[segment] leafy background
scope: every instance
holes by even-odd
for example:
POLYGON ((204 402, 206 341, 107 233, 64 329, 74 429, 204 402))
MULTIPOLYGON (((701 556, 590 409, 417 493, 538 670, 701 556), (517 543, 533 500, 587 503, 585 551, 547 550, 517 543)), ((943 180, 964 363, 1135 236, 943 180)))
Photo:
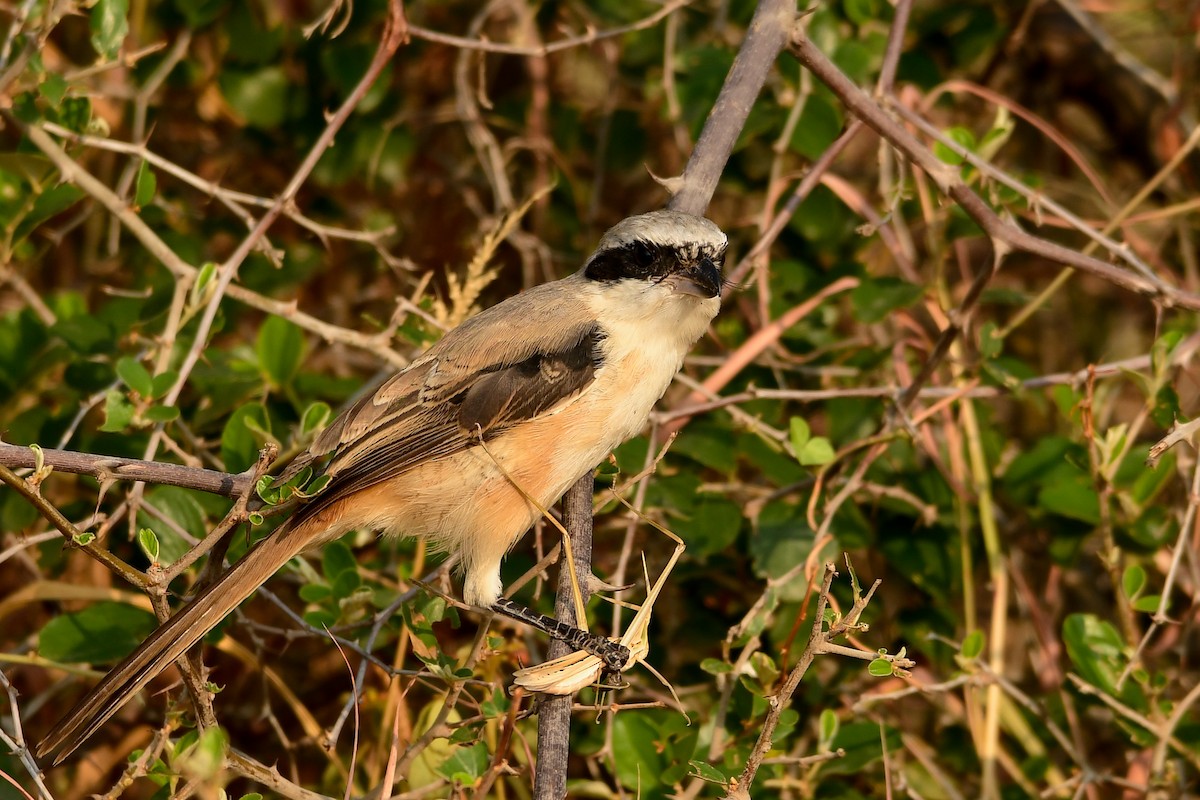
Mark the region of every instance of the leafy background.
MULTIPOLYGON (((774 320, 845 277, 857 281, 775 336, 719 392, 727 399, 689 420, 651 477, 629 484, 655 457, 679 410, 709 400, 685 382, 668 394, 653 435, 627 443, 601 471, 595 572, 618 583, 638 580, 643 551, 654 578, 671 545, 602 491, 610 483, 689 544, 655 607, 649 662, 673 685, 687 718, 655 678, 635 669, 610 715, 584 690, 572 745, 571 796, 721 796, 743 767, 777 690, 806 640, 821 563, 847 553, 863 583, 882 579, 854 642, 914 658, 912 677, 872 677, 864 660, 822 655, 784 712, 753 794, 762 797, 1178 796, 1194 788, 1200 762, 1196 457, 1185 443, 1147 467, 1149 446, 1196 409, 1196 316, 1031 256, 1010 257, 916 404, 897 418, 894 392, 913 381, 989 249, 978 228, 874 135, 855 138, 749 273, 684 371, 703 380, 774 320)), ((96 1, 6 4, 0 70, 5 112, 0 174, 0 423, 5 441, 243 471, 269 441, 294 454, 339 404, 473 310, 576 268, 606 226, 666 200, 651 175, 678 175, 742 40, 754 4, 697 2, 623 35, 582 41, 544 56, 490 53, 432 39, 429 31, 526 47, 645 20, 657 6, 623 2, 445 2, 408 9, 416 31, 360 103, 283 218, 244 263, 187 380, 173 397, 180 363, 195 341, 212 270, 235 250, 360 78, 378 42, 385 4, 96 1), (203 278, 182 280, 22 132, 36 124, 203 278), (500 213, 529 202, 515 230, 491 247, 500 213)), ((529 699, 507 694, 512 669, 542 657, 544 641, 500 622, 479 636, 479 618, 424 590, 385 620, 377 616, 434 564, 414 542, 381 542, 364 533, 289 566, 251 603, 209 640, 221 732, 189 752, 187 705, 155 694, 126 708, 73 760, 45 777, 54 796, 171 796, 183 788, 241 796, 257 787, 223 760, 223 739, 299 786, 330 796, 380 785, 396 719, 405 796, 528 796, 536 747, 529 699), (378 621, 358 715, 342 722, 352 677, 321 625, 364 647, 378 621), (154 741, 158 758, 126 771, 129 756, 154 741), (172 742, 153 738, 169 705, 172 742)), ((1116 235, 1164 281, 1196 292, 1195 9, 1187 2, 1011 3, 918 1, 905 29, 896 98, 1031 190, 1023 195, 963 163, 961 172, 996 207, 1053 240, 1081 249, 1165 166, 1165 177, 1123 215, 1116 235), (1066 204, 1078 222, 1045 209, 1043 197, 1066 204)), ((154 626, 144 599, 63 541, 21 496, 0 491, 0 666, 21 694, 3 714, 35 742, 82 691, 79 663, 104 669, 154 626)), ((806 168, 827 149, 848 119, 836 99, 784 54, 755 107, 708 214, 732 235, 731 266, 748 253, 806 168)), ((42 483, 45 497, 137 569, 173 561, 225 513, 229 501, 174 487, 107 486, 58 474, 42 483)), ((858 84, 876 82, 895 9, 882 0, 819 3, 807 18, 809 35, 858 84)), ((517 580, 557 538, 550 530, 528 538, 506 562, 505 578, 517 580)), ((520 597, 548 610, 553 601, 540 577, 520 597)), ((0 754, 0 769, 33 786, 17 758, 0 754)), ((844 565, 833 595, 843 609, 852 599, 844 565)), ((593 600, 594 626, 612 628, 610 607, 593 600)), ((171 585, 182 596, 195 571, 171 585)))

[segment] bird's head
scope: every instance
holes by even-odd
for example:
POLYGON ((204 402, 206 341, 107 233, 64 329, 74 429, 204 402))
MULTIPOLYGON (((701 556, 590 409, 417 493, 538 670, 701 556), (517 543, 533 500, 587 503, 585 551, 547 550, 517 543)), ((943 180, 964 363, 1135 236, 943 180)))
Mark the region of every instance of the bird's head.
POLYGON ((603 284, 618 284, 638 291, 659 287, 653 294, 659 294, 663 288, 673 295, 695 298, 715 313, 719 304, 723 263, 728 241, 726 235, 709 219, 680 212, 660 210, 626 218, 606 232, 582 270, 584 278, 603 284))

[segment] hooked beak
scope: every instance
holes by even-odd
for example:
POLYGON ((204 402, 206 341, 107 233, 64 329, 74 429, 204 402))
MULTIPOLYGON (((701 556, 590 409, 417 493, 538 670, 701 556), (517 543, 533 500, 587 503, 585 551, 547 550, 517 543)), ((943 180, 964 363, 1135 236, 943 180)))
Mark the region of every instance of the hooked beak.
POLYGON ((715 297, 719 294, 722 281, 722 276, 719 268, 708 258, 703 258, 697 263, 689 266, 669 276, 665 282, 672 286, 675 292, 705 299, 715 297))

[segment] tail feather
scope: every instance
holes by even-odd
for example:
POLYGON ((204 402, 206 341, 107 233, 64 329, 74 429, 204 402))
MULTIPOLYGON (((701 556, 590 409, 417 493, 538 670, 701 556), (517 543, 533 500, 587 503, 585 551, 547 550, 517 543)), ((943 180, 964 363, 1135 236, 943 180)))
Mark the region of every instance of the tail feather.
POLYGON ((155 631, 132 653, 105 676, 52 730, 37 746, 38 757, 54 754, 53 764, 57 765, 76 749, 165 668, 182 656, 303 547, 299 530, 288 525, 289 529, 279 530, 260 542, 218 579, 155 631))

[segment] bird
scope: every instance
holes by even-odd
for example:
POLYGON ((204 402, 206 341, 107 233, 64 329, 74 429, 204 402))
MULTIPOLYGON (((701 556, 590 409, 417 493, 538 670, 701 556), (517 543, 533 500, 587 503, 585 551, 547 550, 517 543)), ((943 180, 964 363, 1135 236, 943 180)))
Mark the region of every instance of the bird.
POLYGON ((547 508, 621 444, 640 432, 694 345, 719 311, 727 237, 710 219, 669 209, 629 216, 608 230, 579 270, 562 279, 529 288, 462 322, 406 367, 341 412, 284 474, 312 464, 325 486, 213 582, 183 606, 105 676, 40 741, 36 754, 59 764, 166 667, 176 661, 294 556, 332 541, 353 530, 374 530, 392 535, 422 537, 436 549, 457 558, 465 604, 512 614, 511 602, 502 599, 501 560, 547 508))

